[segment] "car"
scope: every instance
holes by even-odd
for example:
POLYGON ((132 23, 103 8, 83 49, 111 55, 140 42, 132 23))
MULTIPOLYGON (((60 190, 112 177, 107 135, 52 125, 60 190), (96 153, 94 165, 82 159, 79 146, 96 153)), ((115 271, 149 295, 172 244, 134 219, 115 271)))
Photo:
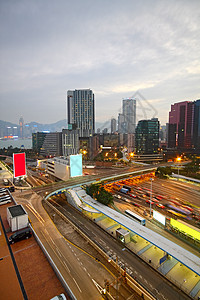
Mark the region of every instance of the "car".
POLYGON ((9 237, 9 243, 12 244, 16 242, 21 241, 21 240, 30 238, 32 236, 32 232, 30 228, 28 227, 29 228, 22 229, 16 232, 9 237))
POLYGON ((156 203, 156 206, 163 209, 165 208, 165 206, 159 203, 156 203))
POLYGON ((159 201, 157 199, 153 198, 153 200, 155 203, 159 203, 159 201))
POLYGON ((141 206, 137 203, 133 203, 131 204, 137 207, 139 207, 141 206))
POLYGON ((129 196, 134 198, 138 197, 136 195, 129 193, 129 196))
MULTIPOLYGON (((150 200, 145 200, 147 201, 145 202, 150 204, 150 200)), ((151 202, 152 206, 154 203, 152 200, 151 202)))

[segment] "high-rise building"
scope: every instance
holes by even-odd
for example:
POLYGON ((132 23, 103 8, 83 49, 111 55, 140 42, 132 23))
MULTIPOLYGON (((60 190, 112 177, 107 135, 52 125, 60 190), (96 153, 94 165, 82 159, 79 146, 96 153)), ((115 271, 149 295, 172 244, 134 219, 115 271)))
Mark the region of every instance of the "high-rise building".
POLYGON ((124 120, 125 120, 124 115, 120 113, 119 112, 118 119, 118 133, 126 133, 127 129, 126 131, 126 124, 124 120))
POLYGON ((79 153, 80 144, 79 141, 79 134, 78 130, 74 129, 71 130, 67 129, 63 129, 62 132, 62 151, 64 156, 74 155, 79 153))
POLYGON ((196 100, 198 101, 194 101, 194 118, 193 135, 193 143, 195 151, 195 152, 200 153, 200 100, 196 100))
POLYGON ((39 155, 48 156, 58 156, 62 155, 62 133, 60 132, 38 132, 32 134, 32 146, 33 150, 37 151, 39 155))
POLYGON ((135 133, 136 121, 136 99, 130 98, 126 98, 124 99, 123 100, 123 114, 125 119, 124 120, 127 125, 126 124, 127 132, 125 133, 135 133))
POLYGON ((77 129, 79 133, 79 137, 88 137, 93 135, 95 130, 95 110, 94 95, 91 89, 82 89, 80 90, 68 90, 67 95, 68 118, 68 129, 77 129))
POLYGON ((19 120, 19 124, 20 128, 19 127, 20 132, 19 137, 22 138, 24 137, 24 120, 22 116, 21 116, 19 120))
POLYGON ((122 114, 120 113, 118 117, 118 132, 121 133, 135 133, 136 119, 136 99, 130 98, 124 98, 123 101, 122 110, 122 114))
POLYGON ((169 113, 169 117, 168 138, 168 147, 180 150, 192 149, 193 147, 193 141, 194 119, 194 102, 190 101, 186 101, 177 103, 171 105, 171 110, 169 113))
POLYGON ((117 128, 116 125, 117 123, 115 118, 111 118, 111 133, 115 133, 117 128))
POLYGON ((158 153, 159 143, 159 129, 160 127, 159 122, 157 118, 153 118, 150 120, 143 120, 139 121, 135 131, 135 140, 136 152, 139 154, 154 154, 158 153))

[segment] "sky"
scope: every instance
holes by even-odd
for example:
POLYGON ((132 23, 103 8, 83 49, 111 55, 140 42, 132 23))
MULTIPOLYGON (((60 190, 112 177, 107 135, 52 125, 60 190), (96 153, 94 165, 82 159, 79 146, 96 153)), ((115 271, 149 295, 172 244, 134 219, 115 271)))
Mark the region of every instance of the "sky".
POLYGON ((158 117, 162 125, 168 122, 168 117, 171 105, 176 102, 200 100, 200 0, 140 0, 126 0, 122 1, 114 0, 16 0, 0 0, 0 120, 18 123, 21 115, 26 123, 33 121, 44 123, 52 123, 66 118, 66 90, 89 88, 93 90, 95 97, 95 113, 97 122, 108 122, 112 117, 117 118, 122 106, 122 99, 135 96, 137 103, 137 120, 154 117, 158 117))

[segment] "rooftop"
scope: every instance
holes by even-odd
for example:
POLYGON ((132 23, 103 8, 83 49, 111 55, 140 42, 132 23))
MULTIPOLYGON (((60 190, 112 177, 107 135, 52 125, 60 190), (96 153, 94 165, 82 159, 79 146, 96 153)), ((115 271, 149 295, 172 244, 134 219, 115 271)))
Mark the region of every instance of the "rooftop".
POLYGON ((18 216, 27 214, 22 205, 17 205, 9 207, 8 208, 8 209, 10 212, 12 216, 12 217, 16 217, 18 216))
POLYGON ((113 220, 125 227, 129 230, 135 233, 167 253, 179 261, 200 276, 200 258, 193 254, 171 241, 157 233, 135 222, 133 223, 131 219, 120 213, 96 201, 89 196, 85 192, 85 197, 82 196, 82 188, 76 188, 77 195, 81 195, 84 202, 113 220))

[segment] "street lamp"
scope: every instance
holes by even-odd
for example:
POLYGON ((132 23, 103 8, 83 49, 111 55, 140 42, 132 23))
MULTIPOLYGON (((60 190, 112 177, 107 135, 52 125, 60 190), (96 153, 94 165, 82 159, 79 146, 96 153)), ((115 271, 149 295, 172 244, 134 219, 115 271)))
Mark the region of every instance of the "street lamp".
POLYGON ((178 181, 179 179, 179 172, 180 164, 179 164, 181 161, 181 157, 177 157, 176 160, 176 161, 178 164, 177 163, 178 169, 178 181))
POLYGON ((83 157, 83 163, 84 165, 84 160, 87 153, 87 151, 85 150, 82 151, 83 157))
POLYGON ((151 183, 151 187, 150 198, 150 218, 151 216, 151 212, 152 198, 152 186, 153 178, 150 178, 151 183))

